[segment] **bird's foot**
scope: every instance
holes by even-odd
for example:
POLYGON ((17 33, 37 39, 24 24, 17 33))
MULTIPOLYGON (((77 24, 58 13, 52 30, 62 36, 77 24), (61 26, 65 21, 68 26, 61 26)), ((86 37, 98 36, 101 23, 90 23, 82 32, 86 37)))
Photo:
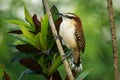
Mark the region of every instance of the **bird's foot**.
POLYGON ((81 59, 79 64, 74 62, 73 56, 72 58, 71 56, 69 59, 69 63, 71 67, 72 68, 77 72, 83 71, 82 70, 82 66, 81 59))
POLYGON ((63 61, 71 56, 73 54, 69 54, 67 55, 63 55, 62 57, 62 61, 63 61))
POLYGON ((62 37, 59 35, 55 35, 54 38, 55 40, 58 39, 62 40, 62 37))

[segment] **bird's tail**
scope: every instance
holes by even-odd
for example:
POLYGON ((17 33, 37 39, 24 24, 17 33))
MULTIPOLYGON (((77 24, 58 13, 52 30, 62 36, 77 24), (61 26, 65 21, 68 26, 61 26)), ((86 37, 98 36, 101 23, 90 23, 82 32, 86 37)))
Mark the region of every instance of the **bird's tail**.
POLYGON ((76 72, 82 71, 82 63, 80 57, 79 58, 77 63, 74 63, 75 67, 74 68, 76 72))
POLYGON ((72 68, 75 69, 76 72, 78 72, 82 70, 82 63, 80 58, 80 54, 79 51, 75 51, 75 53, 73 50, 73 53, 69 60, 69 62, 72 68))

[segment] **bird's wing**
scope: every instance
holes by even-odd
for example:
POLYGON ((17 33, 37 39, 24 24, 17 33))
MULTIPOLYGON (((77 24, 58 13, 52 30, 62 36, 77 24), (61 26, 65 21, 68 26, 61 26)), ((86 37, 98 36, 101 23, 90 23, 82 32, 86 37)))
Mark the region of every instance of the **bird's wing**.
MULTIPOLYGON (((85 50, 85 39, 83 31, 81 26, 76 28, 78 30, 75 30, 76 41, 80 52, 81 50, 82 52, 82 54, 85 50)), ((79 25, 78 24, 78 26, 79 26, 79 25)))

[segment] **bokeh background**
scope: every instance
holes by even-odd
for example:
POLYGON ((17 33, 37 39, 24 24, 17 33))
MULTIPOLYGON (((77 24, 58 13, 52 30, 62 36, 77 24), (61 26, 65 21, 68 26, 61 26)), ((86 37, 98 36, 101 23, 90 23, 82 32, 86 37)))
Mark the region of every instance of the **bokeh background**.
MULTIPOLYGON (((112 50, 111 37, 109 21, 108 15, 107 4, 107 0, 49 0, 49 4, 50 6, 54 5, 58 8, 60 12, 64 13, 71 12, 76 14, 81 18, 85 35, 86 41, 86 47, 85 52, 82 56, 83 68, 85 70, 91 70, 91 71, 87 77, 86 76, 85 80, 114 80, 113 60, 112 50)), ((15 63, 10 63, 16 49, 11 46, 8 45, 13 42, 14 42, 15 39, 9 36, 7 32, 11 30, 12 29, 16 28, 16 26, 5 22, 3 21, 6 20, 15 19, 20 20, 24 20, 24 5, 26 5, 27 9, 31 12, 32 16, 33 14, 37 14, 39 17, 44 15, 43 14, 42 0, 0 0, 0 65, 4 65, 5 67, 5 69, 9 74, 12 80, 17 80, 20 75, 25 69, 24 67, 17 62, 15 63)), ((117 38, 118 54, 120 58, 120 56, 120 10, 120 0, 113 0, 114 10, 114 17, 116 26, 117 34, 117 38)), ((24 78, 21 80, 31 80, 35 79, 36 80, 40 80, 40 76, 38 75, 24 75, 24 78)), ((64 72, 64 67, 62 65, 61 70, 63 70, 64 72)), ((64 75, 65 71, 64 73, 63 71, 63 77, 64 75)), ((120 59, 119 58, 119 63, 120 63, 120 59)), ((120 70, 120 66, 119 64, 119 68, 120 70)))

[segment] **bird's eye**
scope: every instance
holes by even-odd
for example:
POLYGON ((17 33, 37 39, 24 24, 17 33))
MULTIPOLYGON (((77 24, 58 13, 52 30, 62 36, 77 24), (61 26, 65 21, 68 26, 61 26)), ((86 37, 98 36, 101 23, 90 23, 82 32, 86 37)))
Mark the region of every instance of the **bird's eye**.
POLYGON ((74 18, 72 16, 68 16, 66 15, 67 18, 72 19, 74 18))

